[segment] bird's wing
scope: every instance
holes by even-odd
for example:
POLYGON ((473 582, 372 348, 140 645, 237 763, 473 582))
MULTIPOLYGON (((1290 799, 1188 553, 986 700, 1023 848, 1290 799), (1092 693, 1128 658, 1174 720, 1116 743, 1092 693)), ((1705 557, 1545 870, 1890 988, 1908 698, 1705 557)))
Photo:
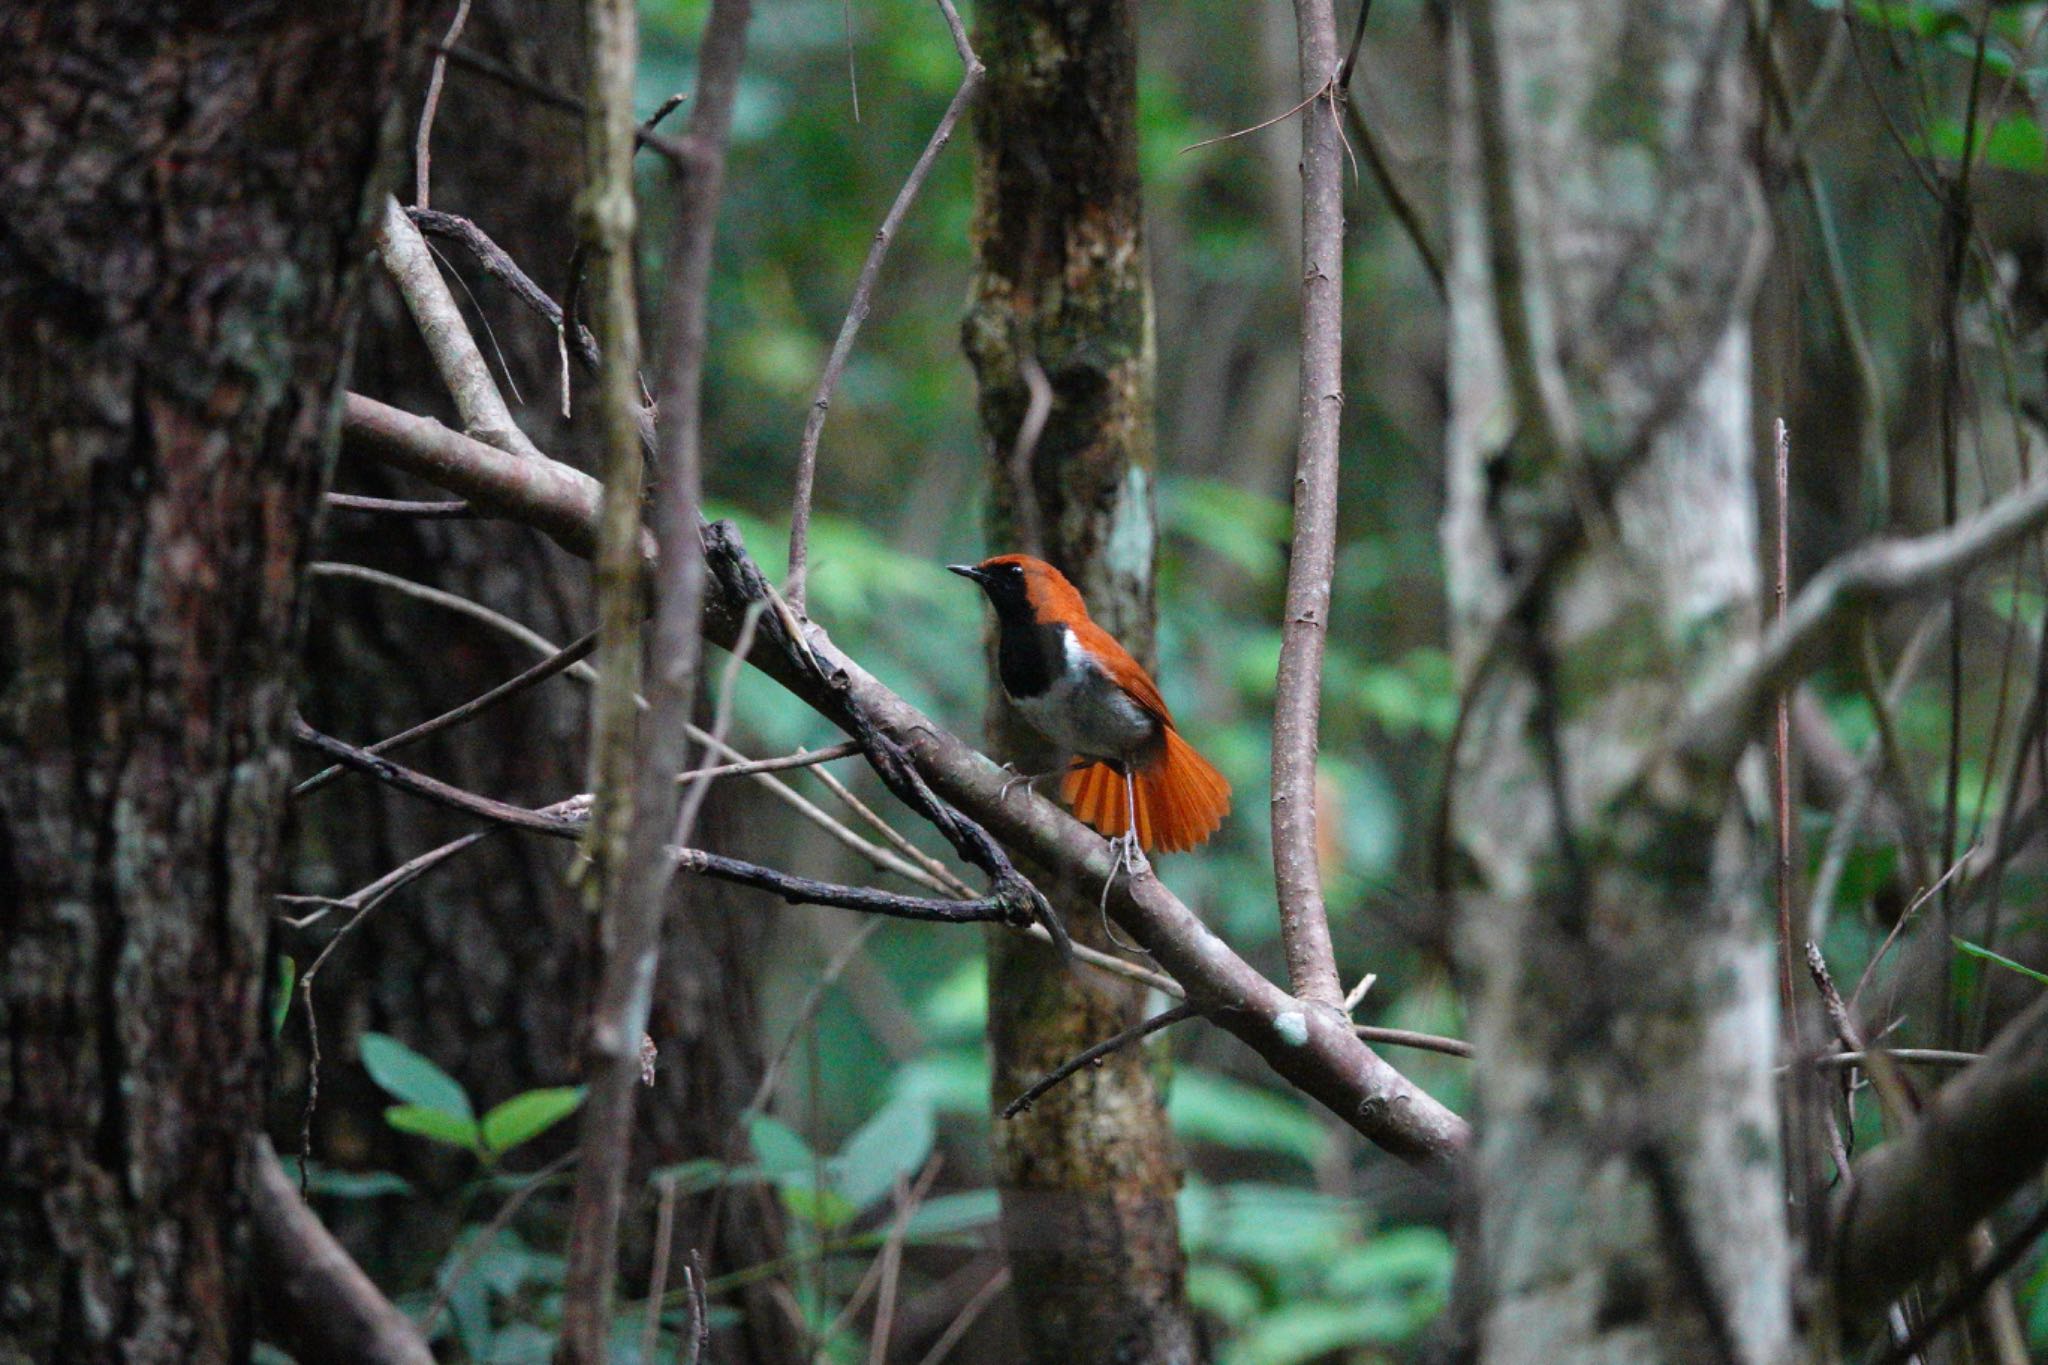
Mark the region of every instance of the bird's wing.
POLYGON ((1070 627, 1077 639, 1103 667, 1108 676, 1128 693, 1148 712, 1171 729, 1174 721, 1156 685, 1140 664, 1109 634, 1091 621, 1084 620, 1070 627))

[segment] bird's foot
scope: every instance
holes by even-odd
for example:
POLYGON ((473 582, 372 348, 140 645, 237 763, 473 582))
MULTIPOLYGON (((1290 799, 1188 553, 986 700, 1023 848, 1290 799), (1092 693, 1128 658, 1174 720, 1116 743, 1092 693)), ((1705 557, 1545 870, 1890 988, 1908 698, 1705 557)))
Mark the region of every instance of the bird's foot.
POLYGON ((999 804, 1005 804, 1013 790, 1020 785, 1029 790, 1035 789, 1034 783, 1051 774, 1026 774, 1017 769, 1015 765, 1007 762, 1001 765, 1008 776, 999 790, 999 804))

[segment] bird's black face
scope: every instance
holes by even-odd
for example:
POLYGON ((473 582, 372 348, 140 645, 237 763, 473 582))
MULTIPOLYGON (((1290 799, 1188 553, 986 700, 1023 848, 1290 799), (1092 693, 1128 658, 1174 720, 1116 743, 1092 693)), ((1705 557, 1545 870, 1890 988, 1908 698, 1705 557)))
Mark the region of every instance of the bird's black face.
POLYGON ((998 562, 982 566, 948 565, 948 569, 979 584, 997 610, 999 618, 1029 622, 1033 615, 1029 600, 1026 578, 1022 566, 1015 563, 998 562))

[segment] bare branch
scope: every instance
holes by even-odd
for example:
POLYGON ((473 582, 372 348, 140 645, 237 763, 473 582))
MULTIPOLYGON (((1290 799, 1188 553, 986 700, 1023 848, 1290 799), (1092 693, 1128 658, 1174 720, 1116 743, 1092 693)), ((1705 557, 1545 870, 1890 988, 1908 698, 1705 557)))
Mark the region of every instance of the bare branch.
POLYGON ((431 137, 445 78, 447 62, 446 51, 458 41, 469 16, 472 0, 459 0, 456 11, 435 55, 415 139, 415 203, 422 210, 429 208, 431 171, 431 137))
POLYGON ((330 492, 324 495, 325 505, 336 510, 395 515, 423 519, 466 519, 475 515, 465 501, 413 501, 330 492))
POLYGON ((1842 1314, 1851 1322, 1871 1317, 1957 1250, 1974 1227, 2040 1171, 2048 1155, 2048 995, 2010 1023, 1981 1060, 1934 1093, 1916 1122, 1900 1135, 1861 1158, 1836 1211, 1834 1280, 1842 1314))
POLYGON ((696 95, 682 159, 680 200, 667 261, 657 490, 651 516, 657 546, 643 729, 638 714, 642 470, 633 245, 633 93, 638 50, 634 0, 588 0, 591 66, 585 161, 591 167, 583 235, 593 269, 593 313, 602 356, 599 385, 606 488, 597 560, 601 685, 594 709, 593 768, 599 774, 590 847, 598 874, 600 967, 583 1051, 587 1097, 580 1128, 581 1159, 571 1220, 559 1358, 567 1365, 597 1365, 609 1358, 620 1211, 665 897, 675 866, 669 850, 690 836, 677 822, 682 797, 674 776, 686 766, 701 647, 703 563, 698 547, 700 411, 713 242, 750 7, 748 0, 713 0, 698 53, 696 95))
POLYGON ((513 419, 433 257, 417 229, 396 200, 387 196, 383 216, 374 238, 379 256, 413 317, 470 435, 522 458, 540 459, 540 454, 513 419))
POLYGON ((876 232, 856 281, 850 304, 812 398, 800 444, 792 505, 787 596, 796 610, 803 611, 808 560, 808 538, 818 448, 828 409, 858 332, 870 310, 873 291, 891 243, 986 71, 974 52, 951 0, 936 0, 951 32, 963 70, 961 82, 876 232))
MULTIPOLYGON (((996 893, 980 899, 922 898, 824 882, 692 848, 668 847, 656 852, 663 883, 678 869, 776 894, 788 903, 822 905, 927 922, 960 923, 1005 922, 1020 926, 1030 923, 1032 907, 1012 894, 996 893)), ((521 807, 459 788, 321 733, 299 720, 293 722, 295 740, 412 796, 510 828, 567 839, 581 838, 591 826, 591 802, 580 795, 539 809, 521 807)), ((437 862, 460 850, 458 841, 423 856, 437 862)), ((383 888, 389 876, 366 890, 383 888)), ((399 872, 415 869, 411 862, 399 872)))
POLYGON ((1693 761, 1711 765, 1729 762, 1747 743, 1775 691, 1815 665, 1831 633, 1867 606, 1945 587, 2048 523, 2048 478, 2018 488, 1987 509, 1940 532, 1913 539, 1875 541, 1837 558, 1813 578, 1751 652, 1705 690, 1678 731, 1673 746, 1693 761))
MULTIPOLYGON (((596 634, 588 633, 512 678, 448 711, 368 746, 365 752, 372 754, 391 752, 471 719, 510 698, 571 668, 591 653, 596 646, 596 634)), ((295 799, 305 797, 334 779, 343 770, 338 763, 299 783, 291 793, 295 799)))
POLYGON ((266 1331, 306 1365, 433 1365, 433 1355, 408 1318, 386 1299, 299 1196, 266 1136, 251 1140, 249 1194, 257 1257, 267 1269, 266 1292, 256 1296, 266 1331))
POLYGON ((1142 1021, 1079 1053, 1033 1084, 1003 1108, 1000 1115, 1008 1120, 1030 1109, 1036 1101, 1071 1075, 1125 1046, 1134 1044, 1153 1033, 1185 1020, 1199 1016, 1204 1011, 1198 1006, 1184 1002, 1142 1021))
MULTIPOLYGON (((564 327, 564 310, 521 269, 515 260, 470 219, 417 206, 407 211, 410 218, 423 233, 462 244, 485 272, 502 283, 521 301, 559 330, 564 327)), ((600 362, 598 346, 588 329, 579 322, 568 334, 577 361, 589 372, 596 373, 600 362)))
MULTIPOLYGON (((1276 1071, 1370 1139, 1408 1160, 1448 1168, 1469 1142, 1468 1126, 1378 1057, 1341 1020, 1306 1008, 1240 958, 1156 877, 1128 885, 1120 878, 1109 903, 1119 925, 1147 948, 1190 997, 1217 1010, 1216 1022, 1255 1049, 1276 1071)), ((844 724, 844 703, 850 700, 906 753, 929 789, 1056 875, 1099 884, 1108 878, 1112 858, 1105 840, 1041 797, 1003 799, 1009 774, 892 692, 833 644, 825 630, 806 623, 802 639, 817 668, 793 662, 785 650, 757 651, 750 662, 835 722, 844 724)), ((589 478, 561 465, 528 473, 509 457, 438 426, 351 395, 346 409, 350 432, 372 417, 383 440, 363 441, 361 448, 492 507, 500 515, 549 527, 563 546, 591 545, 597 505, 589 478), (430 459, 404 443, 413 434, 432 449, 430 459)), ((734 640, 749 597, 718 580, 721 563, 729 577, 746 556, 728 527, 709 527, 714 575, 705 615, 706 636, 727 645, 734 640)))
POLYGON ((543 532, 571 553, 587 559, 595 553, 601 485, 582 471, 550 459, 524 460, 453 430, 432 419, 411 414, 356 393, 349 393, 344 402, 343 427, 345 442, 387 464, 464 496, 484 515, 508 515, 543 532))
POLYGON ((1340 61, 1332 0, 1295 0, 1301 87, 1312 105, 1302 119, 1302 219, 1299 432, 1294 483, 1292 550, 1289 563, 1273 721, 1271 827, 1281 937, 1293 993, 1302 1000, 1341 1015, 1344 991, 1336 969, 1321 881, 1317 831, 1317 763, 1322 669, 1335 571, 1339 449, 1342 402, 1343 168, 1340 127, 1340 61))

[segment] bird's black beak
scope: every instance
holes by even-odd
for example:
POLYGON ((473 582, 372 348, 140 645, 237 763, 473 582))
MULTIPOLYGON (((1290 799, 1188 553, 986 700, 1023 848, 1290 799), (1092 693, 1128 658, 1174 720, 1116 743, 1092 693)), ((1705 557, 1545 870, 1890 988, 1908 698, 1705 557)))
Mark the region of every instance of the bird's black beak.
POLYGON ((949 571, 978 583, 985 583, 987 577, 977 566, 962 564, 954 564, 946 566, 949 571))

